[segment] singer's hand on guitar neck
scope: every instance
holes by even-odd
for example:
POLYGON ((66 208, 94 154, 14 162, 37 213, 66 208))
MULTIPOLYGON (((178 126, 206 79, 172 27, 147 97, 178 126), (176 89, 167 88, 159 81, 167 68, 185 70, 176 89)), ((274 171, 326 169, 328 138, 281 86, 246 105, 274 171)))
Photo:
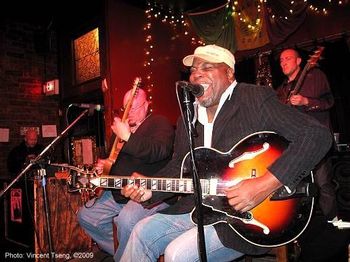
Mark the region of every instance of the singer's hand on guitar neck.
POLYGON ((114 120, 113 124, 111 127, 115 135, 120 139, 124 141, 128 141, 131 134, 130 127, 128 123, 128 121, 124 122, 123 123, 119 117, 115 117, 114 120))
MULTIPOLYGON (((125 185, 121 190, 121 194, 126 197, 129 198, 134 201, 140 203, 149 200, 152 196, 152 191, 148 190, 143 189, 145 188, 140 187, 137 185, 125 185)), ((134 172, 131 177, 131 179, 133 179, 146 177, 136 172, 134 172)))

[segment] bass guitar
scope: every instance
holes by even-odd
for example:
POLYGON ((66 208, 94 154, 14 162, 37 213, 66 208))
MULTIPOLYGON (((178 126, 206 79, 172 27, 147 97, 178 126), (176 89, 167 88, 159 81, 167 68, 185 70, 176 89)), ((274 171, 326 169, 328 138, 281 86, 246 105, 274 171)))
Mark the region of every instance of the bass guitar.
MULTIPOLYGON (((199 147, 194 150, 195 157, 202 190, 203 201, 204 225, 213 225, 219 223, 225 223, 243 239, 252 244, 263 247, 275 247, 286 244, 294 240, 304 231, 308 224, 313 210, 314 198, 313 178, 311 174, 302 181, 295 190, 289 192, 283 187, 277 190, 257 206, 249 211, 241 213, 236 211, 228 204, 224 189, 233 185, 245 179, 254 179, 264 174, 272 163, 279 158, 288 145, 287 141, 273 132, 265 131, 252 134, 243 139, 227 152, 221 152, 211 148, 199 147)), ((120 189, 127 185, 137 185, 151 191, 171 192, 175 193, 190 194, 194 192, 192 179, 190 173, 190 157, 187 153, 182 162, 180 178, 143 178, 133 179, 123 176, 99 176, 94 172, 80 174, 76 177, 72 177, 71 181, 75 183, 75 187, 80 189, 93 190, 99 188, 120 189)), ((192 209, 192 220, 196 224, 196 209, 192 209)))
POLYGON ((304 79, 309 71, 311 69, 316 66, 319 59, 320 59, 321 55, 324 50, 324 47, 320 46, 314 52, 309 58, 300 75, 293 89, 289 94, 287 99, 287 103, 285 103, 290 105, 290 100, 291 96, 298 94, 300 90, 302 84, 304 80, 304 79))

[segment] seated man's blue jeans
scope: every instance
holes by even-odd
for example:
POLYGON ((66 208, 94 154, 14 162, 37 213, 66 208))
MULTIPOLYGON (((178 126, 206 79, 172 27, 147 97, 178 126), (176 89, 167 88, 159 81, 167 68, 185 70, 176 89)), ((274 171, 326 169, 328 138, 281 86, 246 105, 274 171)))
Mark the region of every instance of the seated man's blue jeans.
MULTIPOLYGON (((123 255, 120 262, 143 261, 157 261, 158 257, 163 254, 165 262, 174 261, 178 262, 187 261, 199 261, 197 241, 197 228, 192 222, 190 218, 190 214, 173 215, 159 214, 159 213, 146 218, 137 223, 131 234, 123 255)), ((208 261, 231 261, 243 255, 243 254, 235 250, 226 247, 222 245, 213 226, 205 226, 204 228, 207 257, 208 261)))
POLYGON ((132 230, 138 221, 157 212, 157 211, 168 207, 168 204, 162 203, 150 209, 145 208, 140 204, 131 200, 126 204, 116 203, 110 191, 105 191, 100 198, 88 201, 78 212, 78 221, 81 227, 86 231, 102 250, 114 256, 115 261, 119 261, 126 245, 132 230), (119 244, 116 252, 114 252, 114 248, 113 227, 112 223, 116 223, 118 235, 117 235, 119 244))

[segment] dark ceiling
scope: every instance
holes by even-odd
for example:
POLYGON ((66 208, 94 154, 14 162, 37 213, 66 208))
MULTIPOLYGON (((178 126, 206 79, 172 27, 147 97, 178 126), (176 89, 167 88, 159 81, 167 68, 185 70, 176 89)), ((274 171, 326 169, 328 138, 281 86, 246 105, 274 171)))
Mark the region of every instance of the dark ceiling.
POLYGON ((102 7, 103 0, 89 0, 91 1, 75 0, 70 1, 64 0, 38 0, 32 1, 12 0, 7 3, 6 6, 0 9, 0 21, 3 20, 9 19, 27 23, 35 24, 43 27, 43 29, 49 29, 49 27, 55 27, 62 23, 69 23, 70 19, 74 17, 77 18, 81 18, 88 17, 89 14, 96 13, 96 7, 102 7))
MULTIPOLYGON (((33 1, 19 0, 12 0, 7 2, 6 7, 3 6, 0 10, 0 21, 6 19, 14 19, 25 22, 41 25, 44 27, 53 26, 64 23, 69 23, 69 20, 73 18, 83 18, 96 11, 97 8, 102 8, 104 0, 37 0, 33 1)), ((227 1, 225 0, 155 0, 151 1, 147 0, 111 0, 114 1, 124 1, 129 4, 145 9, 148 2, 158 6, 166 10, 171 9, 175 12, 179 13, 191 11, 200 11, 205 10, 222 5, 227 1)))
POLYGON ((207 10, 207 9, 219 6, 227 2, 227 0, 155 0, 151 1, 143 0, 124 0, 127 2, 136 5, 141 6, 139 7, 144 8, 147 6, 147 2, 151 2, 152 4, 156 4, 166 9, 171 9, 177 12, 199 11, 207 10))

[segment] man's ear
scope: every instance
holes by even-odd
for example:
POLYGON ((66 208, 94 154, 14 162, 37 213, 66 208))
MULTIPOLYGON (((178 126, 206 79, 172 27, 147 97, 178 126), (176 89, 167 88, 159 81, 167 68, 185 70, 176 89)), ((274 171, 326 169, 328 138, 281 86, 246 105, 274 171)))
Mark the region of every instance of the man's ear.
POLYGON ((228 80, 232 83, 234 80, 234 71, 233 69, 229 67, 229 69, 228 67, 226 73, 228 80))
POLYGON ((297 65, 300 66, 302 59, 299 57, 297 57, 297 65))

